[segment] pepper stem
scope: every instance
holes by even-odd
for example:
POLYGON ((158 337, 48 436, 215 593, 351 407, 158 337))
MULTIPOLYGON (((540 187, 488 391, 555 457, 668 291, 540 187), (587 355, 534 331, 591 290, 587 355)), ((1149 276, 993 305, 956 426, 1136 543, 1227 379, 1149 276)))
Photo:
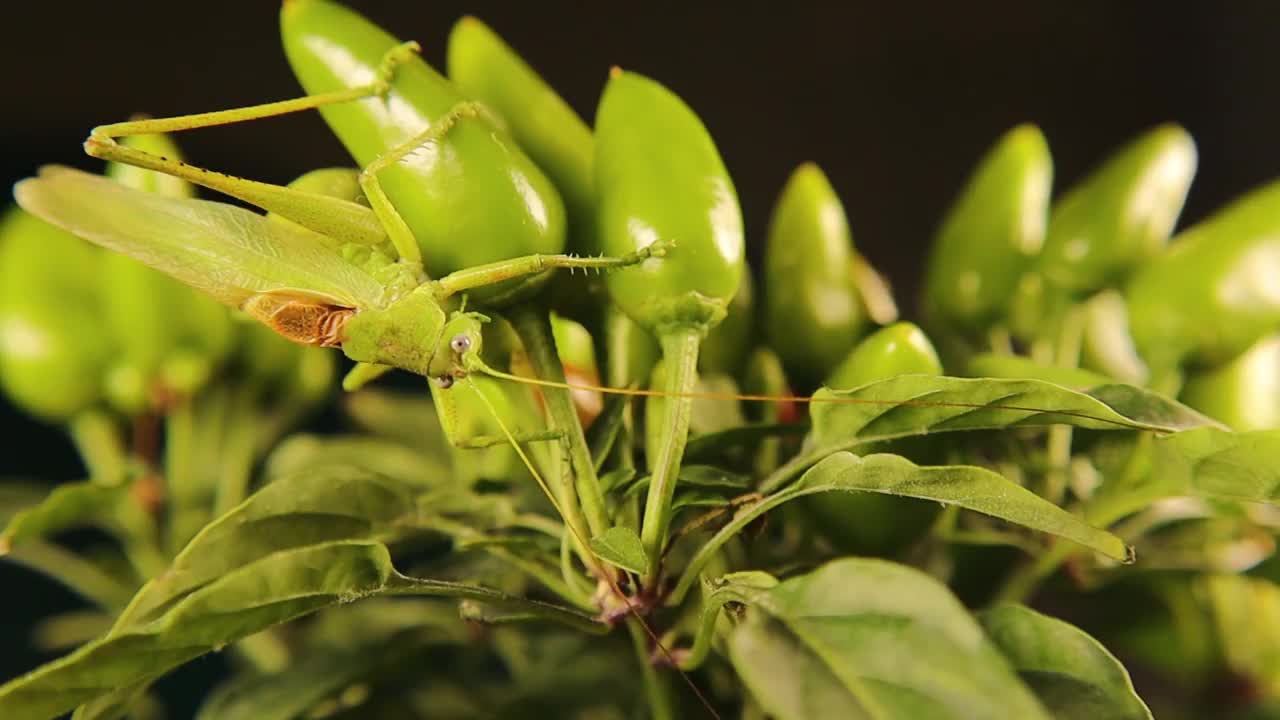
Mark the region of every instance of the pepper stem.
MULTIPOLYGON (((544 385, 541 389, 545 398, 552 428, 563 433, 575 482, 576 493, 592 537, 603 534, 610 526, 602 492, 582 427, 569 390, 544 385)), ((548 312, 540 303, 518 305, 509 310, 507 316, 520 337, 535 374, 541 379, 559 383, 566 383, 563 367, 555 348, 548 312)))
POLYGON ((649 559, 650 571, 649 584, 655 581, 660 571, 660 561, 671 520, 671 507, 677 478, 687 440, 693 401, 688 395, 693 390, 697 380, 697 359, 702 335, 696 328, 683 327, 662 335, 660 339, 666 371, 666 391, 671 394, 664 402, 663 435, 656 456, 650 459, 649 466, 652 473, 646 503, 641 536, 643 546, 649 559))

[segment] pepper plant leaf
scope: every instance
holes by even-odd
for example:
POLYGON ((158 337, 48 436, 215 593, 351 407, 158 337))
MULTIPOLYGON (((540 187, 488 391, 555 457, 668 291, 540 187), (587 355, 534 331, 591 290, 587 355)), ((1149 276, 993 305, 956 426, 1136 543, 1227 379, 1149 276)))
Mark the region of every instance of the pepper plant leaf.
POLYGON ((610 528, 600 535, 592 538, 590 544, 592 552, 607 562, 628 571, 643 575, 649 572, 648 560, 640 539, 634 530, 624 526, 616 526, 610 528))
POLYGON ((1115 535, 1095 527, 993 471, 975 466, 920 466, 899 455, 881 453, 860 457, 846 451, 832 454, 807 471, 797 482, 754 503, 743 506, 728 523, 698 549, 673 593, 675 599, 683 597, 704 565, 726 541, 764 513, 788 501, 810 494, 837 491, 867 491, 937 501, 990 515, 1019 525, 1065 538, 1122 561, 1132 561, 1132 549, 1115 535))
POLYGON ((1019 605, 1003 605, 980 614, 979 618, 989 637, 1004 654, 1024 681, 1057 720, 1088 720, 1105 717, 1115 720, 1152 720, 1152 714, 1136 693, 1127 672, 1117 659, 1095 639, 1072 625, 1019 605))
POLYGON ((91 482, 75 482, 58 486, 38 503, 14 514, 0 536, 0 554, 8 553, 11 549, 29 541, 41 539, 65 530, 86 526, 109 525, 113 520, 119 505, 130 500, 129 484, 109 486, 91 482))
POLYGON ((287 720, 305 716, 309 710, 353 684, 367 679, 378 678, 416 664, 416 656, 429 646, 420 631, 405 630, 393 635, 377 634, 361 647, 349 649, 327 649, 305 655, 284 671, 258 675, 247 675, 223 686, 202 705, 197 715, 197 720, 287 720))
POLYGON ((1094 430, 1139 430, 1173 432, 1203 426, 1217 426, 1216 422, 1187 407, 1151 391, 1129 385, 1104 385, 1082 393, 1045 381, 1029 379, 967 378, 921 375, 902 375, 842 392, 824 388, 815 393, 810 411, 814 438, 820 446, 847 445, 941 432, 1055 425, 1062 424, 1094 430))
POLYGON ((1086 516, 1095 522, 1108 523, 1164 498, 1192 495, 1223 499, 1280 504, 1280 430, 1233 432, 1211 427, 1204 427, 1155 438, 1150 448, 1137 448, 1134 452, 1148 451, 1150 468, 1130 481, 1104 484, 1085 508, 1086 516))
POLYGON ((170 600, 224 575, 236 568, 280 550, 339 540, 382 540, 396 536, 395 522, 416 512, 413 496, 405 485, 367 471, 342 466, 314 470, 268 484, 236 508, 204 528, 175 559, 169 570, 143 587, 124 616, 141 621, 147 613, 170 600))
POLYGON ((916 718, 922 720, 1005 718, 1047 720, 1051 717, 1019 678, 963 606, 940 582, 912 568, 875 559, 847 558, 828 563, 814 571, 765 589, 758 583, 725 586, 718 589, 746 606, 745 616, 728 637, 729 659, 765 712, 781 720, 817 718, 916 718))

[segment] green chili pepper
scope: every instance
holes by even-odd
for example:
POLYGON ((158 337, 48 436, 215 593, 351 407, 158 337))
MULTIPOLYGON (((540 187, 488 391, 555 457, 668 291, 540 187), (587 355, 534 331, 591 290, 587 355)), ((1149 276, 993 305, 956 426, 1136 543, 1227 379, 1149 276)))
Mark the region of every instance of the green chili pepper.
POLYGON ((1052 163, 1045 137, 1035 125, 1021 125, 1007 132, 983 158, 940 225, 928 263, 924 286, 924 310, 931 321, 946 326, 954 325, 970 334, 980 333, 1003 320, 1023 273, 1030 268, 1044 241, 1052 177, 1052 163))
POLYGON ((640 75, 614 70, 597 111, 595 170, 599 227, 605 253, 629 253, 664 238, 677 244, 660 262, 649 262, 605 278, 612 299, 633 319, 659 338, 668 372, 666 390, 674 395, 666 405, 664 427, 668 435, 649 464, 653 472, 641 536, 655 572, 670 520, 670 504, 688 431, 691 401, 682 395, 694 387, 699 344, 709 329, 722 320, 741 280, 744 268, 742 222, 734 186, 707 131, 695 114, 676 96, 657 83, 640 75))
POLYGON ((938 375, 942 374, 942 366, 934 347, 922 330, 910 322, 900 322, 875 332, 857 345, 831 373, 824 385, 834 389, 849 389, 871 382, 903 374, 917 374, 938 375))
MULTIPOLYGON (((407 224, 422 251, 424 268, 433 276, 521 255, 561 252, 565 245, 564 206, 554 186, 505 131, 495 126, 448 81, 416 56, 396 66, 392 87, 385 97, 321 107, 325 120, 362 168, 435 124, 455 123, 440 139, 425 143, 401 161, 379 170, 378 178, 386 196, 407 224)), ((282 36, 289 63, 306 91, 312 94, 362 86, 376 76, 382 60, 398 41, 352 10, 325 0, 294 0, 284 5, 281 14, 282 36)))
POLYGON ((1190 375, 1179 396, 1182 401, 1220 421, 1237 431, 1280 429, 1280 334, 1272 333, 1237 357, 1220 367, 1190 375))
POLYGON ((783 190, 770 221, 764 263, 764 331, 770 345, 780 354, 789 376, 807 385, 818 382, 850 351, 869 322, 858 295, 855 279, 850 270, 853 260, 852 237, 842 205, 823 172, 816 164, 806 163, 795 170, 783 190))
POLYGON ((707 373, 720 373, 736 377, 740 374, 749 349, 753 341, 754 318, 753 313, 753 283, 749 268, 743 271, 741 285, 729 304, 724 320, 709 331, 700 349, 699 370, 707 373))
MULTIPOLYGON (((815 495, 804 499, 820 530, 843 551, 864 554, 891 554, 916 538, 932 523, 939 510, 938 504, 913 499, 875 493, 850 493, 834 492, 815 495)), ((847 389, 902 374, 941 375, 942 367, 932 343, 918 327, 908 322, 900 322, 873 333, 855 347, 828 379, 827 387, 847 389)), ((862 452, 902 451, 900 446, 865 447, 862 452)), ((921 457, 920 452, 910 452, 911 457, 921 457)))
POLYGON ((1182 127, 1165 124, 1145 134, 1111 156, 1106 162, 1057 200, 1051 211, 1047 236, 1035 266, 1052 287, 1077 294, 1113 285, 1140 264, 1162 252, 1180 213, 1196 169, 1196 150, 1193 140, 1182 127))
POLYGON ((1157 378, 1177 368, 1184 360, 1211 366, 1225 363, 1280 326, 1280 292, 1275 278, 1280 277, 1280 182, 1273 182, 1240 198, 1202 222, 1180 233, 1166 252, 1137 269, 1125 290, 1132 332, 1137 348, 1157 378))
POLYGON ((1130 330, 1128 311, 1123 295, 1115 290, 1106 290, 1091 297, 1084 305, 1084 330, 1082 339, 1080 363, 1082 367, 1093 370, 1125 383, 1143 385, 1148 382, 1150 373, 1135 346, 1130 330))
POLYGON ((966 374, 972 377, 1007 378, 1022 379, 1026 378, 1042 380, 1077 389, 1089 389, 1112 382, 1105 376, 1085 369, 1042 364, 1024 356, 981 353, 970 357, 966 369, 966 374))
POLYGON ((66 421, 97 403, 101 395, 103 378, 112 347, 110 337, 96 316, 99 299, 99 275, 103 254, 93 246, 14 207, 0 221, 0 384, 16 405, 32 414, 50 421, 66 421))
MULTIPOLYGON (((289 183, 288 187, 295 189, 319 194, 340 199, 367 204, 364 194, 359 185, 359 171, 353 168, 338 167, 316 169, 305 173, 289 183)), ((277 219, 285 221, 277 215, 272 215, 277 219)))
MULTIPOLYGON (((748 357, 743 375, 743 391, 748 394, 765 396, 784 397, 793 394, 780 358, 770 347, 760 346, 752 351, 748 357)), ((766 424, 793 422, 799 418, 797 405, 790 401, 771 402, 747 402, 744 407, 745 415, 755 422, 766 424)), ((755 452, 755 468, 763 476, 777 467, 781 451, 781 438, 772 437, 763 440, 755 452)))
POLYGON ((464 94, 485 103, 501 116, 520 145, 549 176, 563 195, 570 226, 570 248, 579 253, 598 252, 594 236, 594 203, 592 178, 593 142, 590 128, 556 92, 511 48, 490 28, 474 17, 464 17, 456 23, 450 35, 447 50, 448 76, 464 94))

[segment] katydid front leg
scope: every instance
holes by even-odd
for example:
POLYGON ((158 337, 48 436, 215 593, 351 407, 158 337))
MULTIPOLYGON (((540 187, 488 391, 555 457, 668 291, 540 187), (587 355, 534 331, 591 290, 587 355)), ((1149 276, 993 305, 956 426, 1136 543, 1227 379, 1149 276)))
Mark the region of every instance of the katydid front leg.
POLYGON ((473 102, 464 102, 456 105, 436 122, 406 141, 380 155, 361 172, 359 179, 360 186, 378 218, 403 259, 421 263, 421 254, 417 241, 407 223, 386 195, 377 176, 379 172, 393 165, 423 146, 441 142, 461 118, 468 117, 482 117, 486 112, 483 107, 473 102))
POLYGON ((559 268, 594 270, 611 270, 641 263, 651 258, 662 258, 675 243, 660 240, 644 248, 618 257, 583 257, 562 254, 550 255, 531 255, 499 261, 457 271, 432 282, 439 298, 443 299, 463 291, 537 274, 559 268))
POLYGON ((175 132, 236 123, 278 116, 366 98, 383 96, 390 90, 396 67, 414 56, 420 49, 416 43, 410 42, 395 46, 385 54, 373 81, 363 86, 241 108, 166 118, 134 120, 100 126, 93 129, 83 148, 90 156, 140 167, 180 178, 242 200, 315 231, 344 242, 372 245, 386 241, 388 234, 378 215, 359 204, 323 195, 222 174, 119 144, 115 139, 132 135, 175 132))

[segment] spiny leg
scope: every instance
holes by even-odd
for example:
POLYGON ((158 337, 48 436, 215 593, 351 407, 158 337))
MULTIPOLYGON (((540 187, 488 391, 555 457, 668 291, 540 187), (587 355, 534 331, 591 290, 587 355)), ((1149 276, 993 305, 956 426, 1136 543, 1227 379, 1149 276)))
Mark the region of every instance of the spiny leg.
POLYGON ((134 135, 176 132, 268 118, 386 94, 390 89, 396 67, 412 58, 420 49, 416 42, 407 42, 392 48, 383 57, 373 82, 363 86, 246 107, 166 118, 133 120, 95 127, 83 146, 92 157, 136 166, 181 178, 239 199, 282 216, 312 230, 353 242, 375 244, 385 239, 384 231, 364 207, 347 201, 219 173, 122 145, 116 139, 134 135))
POLYGON ((416 240, 406 222, 387 197, 380 184, 378 173, 395 164, 422 146, 441 142, 462 118, 484 116, 487 112, 480 104, 468 101, 459 103, 426 129, 380 155, 361 172, 358 181, 375 214, 403 260, 421 263, 421 252, 416 240))
POLYGON ((540 273, 557 268, 607 270, 621 268, 640 263, 648 259, 663 257, 674 246, 674 242, 659 240, 646 247, 619 257, 582 257, 571 255, 555 255, 535 254, 481 265, 457 271, 433 282, 437 298, 446 298, 460 292, 540 273))
POLYGON ((547 430, 549 431, 533 431, 525 432, 513 431, 512 436, 478 435, 463 438, 459 437, 449 437, 450 444, 454 447, 462 449, 481 449, 501 445, 508 445, 513 441, 521 443, 559 441, 563 440, 563 432, 547 430))

